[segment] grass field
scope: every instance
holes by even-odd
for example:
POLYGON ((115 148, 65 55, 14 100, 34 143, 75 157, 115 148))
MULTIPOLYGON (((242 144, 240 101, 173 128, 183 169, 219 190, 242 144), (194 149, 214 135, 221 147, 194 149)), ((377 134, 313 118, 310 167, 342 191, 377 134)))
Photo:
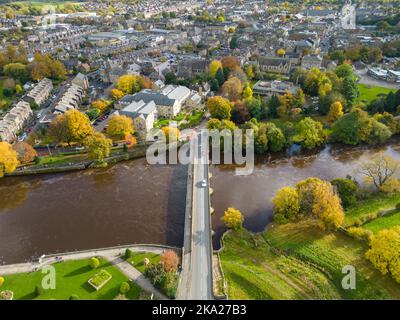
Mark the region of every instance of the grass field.
POLYGON ((400 285, 398 284, 388 276, 384 276, 377 271, 364 256, 366 250, 368 249, 365 243, 355 240, 339 232, 328 234, 323 232, 313 224, 309 222, 299 222, 299 223, 276 226, 264 233, 265 239, 269 241, 273 247, 283 250, 291 255, 318 266, 331 280, 340 293, 341 297, 345 299, 400 299, 400 285), (355 267, 356 271, 356 290, 346 290, 342 289, 341 282, 343 278, 342 268, 347 265, 351 265, 355 267))
POLYGON ((274 226, 262 233, 256 234, 244 230, 228 233, 224 239, 224 248, 220 254, 221 263, 228 286, 228 293, 229 299, 400 299, 400 285, 394 282, 390 277, 381 275, 363 256, 367 248, 366 244, 353 239, 341 233, 327 234, 323 232, 310 222, 300 222, 279 226, 274 226), (356 269, 356 290, 344 290, 341 285, 343 277, 342 268, 347 265, 353 265, 356 269))
POLYGON ((245 230, 241 230, 227 234, 224 239, 224 248, 220 255, 222 267, 225 275, 228 286, 228 293, 229 299, 336 299, 340 297, 339 292, 331 282, 321 271, 294 257, 288 257, 283 255, 275 254, 272 249, 267 243, 261 234, 254 234, 245 230))
POLYGON ((395 226, 400 226, 400 212, 398 211, 393 213, 385 215, 363 225, 363 228, 365 228, 375 233, 379 232, 380 230, 385 229, 391 228, 395 226))
POLYGON ((376 213, 382 210, 387 210, 395 207, 400 201, 400 194, 389 195, 382 193, 374 193, 369 199, 363 200, 358 201, 356 205, 346 210, 345 215, 345 226, 349 226, 355 224, 356 220, 365 216, 372 213, 376 213))
MULTIPOLYGON (((4 276, 5 281, 0 291, 11 290, 14 294, 14 299, 23 299, 27 300, 34 299, 47 300, 45 299, 67 300, 72 294, 77 295, 79 299, 92 300, 107 300, 114 299, 119 293, 119 289, 122 282, 129 281, 127 277, 105 259, 99 258, 101 265, 96 269, 91 269, 87 259, 83 260, 66 261, 61 263, 55 263, 54 265, 56 272, 56 289, 52 290, 42 290, 42 294, 37 298, 35 294, 35 286, 41 286, 41 282, 45 274, 42 274, 40 270, 33 273, 23 273, 4 276), (98 292, 87 283, 90 278, 101 270, 102 268, 112 275, 112 279, 103 287, 98 292)), ((131 289, 125 296, 130 299, 139 299, 144 293, 141 288, 134 283, 130 282, 131 289)))
POLYGON ((359 92, 360 90, 360 95, 358 99, 358 101, 368 102, 372 102, 374 100, 380 96, 378 95, 385 95, 392 91, 396 91, 395 90, 382 87, 365 85, 366 84, 358 84, 359 92))
POLYGON ((134 252, 132 257, 127 260, 130 264, 131 264, 137 269, 144 274, 145 270, 144 259, 147 258, 149 259, 151 263, 156 264, 160 261, 160 257, 158 254, 145 252, 134 252))

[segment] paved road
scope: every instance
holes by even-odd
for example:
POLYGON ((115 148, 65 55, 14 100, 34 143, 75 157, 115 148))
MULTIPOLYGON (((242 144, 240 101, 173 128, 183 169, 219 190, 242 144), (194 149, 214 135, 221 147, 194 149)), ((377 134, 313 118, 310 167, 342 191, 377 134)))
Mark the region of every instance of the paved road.
POLYGON ((210 232, 209 190, 208 187, 201 187, 201 181, 204 180, 208 181, 208 166, 207 162, 208 158, 208 153, 205 148, 204 139, 207 139, 207 133, 199 135, 200 141, 198 148, 199 152, 199 156, 195 162, 194 166, 193 187, 192 233, 192 247, 189 280, 189 293, 188 298, 195 300, 208 300, 212 299, 212 280, 210 232))

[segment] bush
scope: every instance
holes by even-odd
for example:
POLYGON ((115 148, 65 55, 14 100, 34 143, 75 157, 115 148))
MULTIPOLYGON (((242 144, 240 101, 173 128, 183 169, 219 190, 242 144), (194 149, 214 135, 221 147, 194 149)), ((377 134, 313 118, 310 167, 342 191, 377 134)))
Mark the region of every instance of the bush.
POLYGON ((358 192, 358 185, 353 181, 349 179, 338 178, 331 181, 331 184, 336 187, 336 189, 341 200, 342 205, 345 209, 352 205, 356 203, 356 196, 358 192))
POLYGON ((43 291, 41 287, 40 286, 36 286, 35 289, 35 296, 38 297, 43 293, 43 291))
POLYGON ((129 292, 130 288, 130 286, 128 282, 122 282, 120 286, 120 293, 124 295, 125 294, 128 292, 129 292))
POLYGON ((369 230, 359 227, 351 227, 347 229, 348 234, 352 237, 356 239, 369 242, 373 235, 373 233, 369 230))
POLYGON ((134 254, 133 251, 127 248, 125 251, 125 259, 127 259, 132 258, 134 254))
POLYGON ((73 294, 69 297, 69 300, 79 300, 79 297, 77 295, 73 294))
POLYGON ((100 263, 99 259, 95 257, 91 257, 93 258, 90 258, 90 267, 93 269, 95 269, 99 267, 100 263))
POLYGON ((4 277, 0 277, 0 288, 4 283, 5 281, 4 277))
POLYGON ((400 210, 400 202, 396 204, 396 210, 400 210))

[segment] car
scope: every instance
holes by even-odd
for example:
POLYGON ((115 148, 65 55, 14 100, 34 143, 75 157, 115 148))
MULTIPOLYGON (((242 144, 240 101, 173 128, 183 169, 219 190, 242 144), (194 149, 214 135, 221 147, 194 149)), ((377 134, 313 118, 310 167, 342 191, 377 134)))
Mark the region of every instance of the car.
POLYGON ((201 187, 203 188, 207 187, 207 183, 205 179, 204 178, 201 182, 201 187))
POLYGON ((40 111, 39 113, 38 113, 36 118, 39 119, 41 118, 42 114, 40 111))
POLYGON ((81 151, 85 150, 85 147, 81 146, 79 147, 75 147, 75 151, 81 151))

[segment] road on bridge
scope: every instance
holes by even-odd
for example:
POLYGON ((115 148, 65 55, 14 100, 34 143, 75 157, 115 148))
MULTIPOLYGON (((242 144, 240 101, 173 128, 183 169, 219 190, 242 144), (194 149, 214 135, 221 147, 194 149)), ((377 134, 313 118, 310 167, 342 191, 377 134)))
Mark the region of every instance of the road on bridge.
POLYGON ((194 152, 193 179, 193 198, 191 216, 191 244, 190 261, 187 272, 187 288, 183 289, 185 292, 181 292, 180 298, 195 300, 209 300, 213 297, 212 292, 211 235, 209 199, 208 172, 208 151, 207 144, 208 134, 205 132, 200 134, 196 137, 198 144, 194 144, 196 152, 194 152), (201 183, 206 180, 206 187, 201 183))

